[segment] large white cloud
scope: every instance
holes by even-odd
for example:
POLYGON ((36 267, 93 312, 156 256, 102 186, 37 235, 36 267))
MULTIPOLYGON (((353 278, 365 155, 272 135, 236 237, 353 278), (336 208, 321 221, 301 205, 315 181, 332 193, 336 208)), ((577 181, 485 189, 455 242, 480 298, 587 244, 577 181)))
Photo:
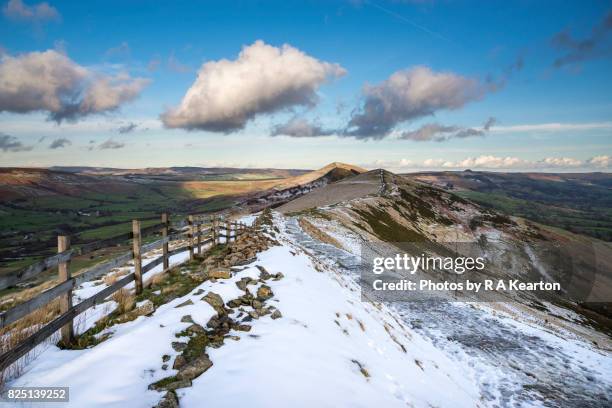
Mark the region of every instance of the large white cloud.
POLYGON ((411 69, 396 72, 380 84, 371 86, 367 84, 363 90, 361 107, 353 112, 345 132, 349 136, 378 139, 385 137, 397 124, 433 114, 437 111, 459 109, 467 103, 482 98, 488 89, 474 79, 468 78, 452 73, 441 72, 437 73, 424 66, 418 66, 411 69))
POLYGON ((48 112, 51 118, 59 123, 63 120, 74 120, 87 115, 115 110, 125 103, 133 100, 138 96, 149 81, 143 78, 131 78, 128 74, 109 75, 97 73, 74 62, 65 55, 54 50, 41 52, 32 52, 18 56, 0 55, 0 111, 23 113, 38 111, 48 112))
POLYGON ((317 90, 328 79, 344 75, 346 71, 339 65, 318 60, 289 45, 277 47, 266 44, 262 41, 257 41, 252 45, 243 47, 237 59, 212 61, 203 64, 194 83, 188 90, 178 106, 167 111, 160 116, 166 127, 175 128, 196 129, 223 132, 229 132, 243 128, 249 120, 262 113, 269 113, 298 105, 305 106, 316 104, 317 98, 317 90))

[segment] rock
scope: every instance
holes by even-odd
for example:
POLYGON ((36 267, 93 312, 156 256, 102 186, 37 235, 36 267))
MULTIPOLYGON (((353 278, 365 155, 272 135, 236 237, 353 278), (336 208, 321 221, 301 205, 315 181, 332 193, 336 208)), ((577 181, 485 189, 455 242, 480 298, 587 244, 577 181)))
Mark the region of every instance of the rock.
POLYGON ((161 370, 167 370, 168 366, 168 364, 163 364, 161 368, 163 369, 161 370))
POLYGON ((175 351, 180 352, 184 351, 187 347, 187 343, 179 342, 172 342, 172 347, 175 351))
POLYGON ((134 309, 126 313, 120 317, 119 322, 124 322, 133 320, 140 316, 144 316, 152 314, 155 310, 155 307, 152 301, 149 300, 145 300, 138 306, 134 309))
POLYGON ((246 290, 247 286, 250 281, 250 278, 246 277, 236 282, 236 286, 241 290, 246 290))
POLYGON ((195 323, 192 318, 191 315, 186 315, 181 318, 181 322, 186 323, 195 323))
POLYGON ((264 267, 260 265, 256 265, 256 266, 260 271, 260 279, 265 280, 269 279, 271 276, 264 267))
POLYGON ((171 356, 166 354, 162 356, 162 362, 166 362, 170 360, 171 357, 169 357, 171 356))
POLYGON ((173 369, 178 370, 182 368, 182 367, 186 365, 186 360, 184 356, 182 355, 178 355, 175 359, 173 365, 173 369))
POLYGON ((207 323, 207 327, 214 329, 218 328, 221 324, 221 323, 218 319, 214 318, 211 318, 207 323))
POLYGON ((200 288, 201 289, 198 289, 195 293, 194 291, 193 295, 197 295, 196 296, 201 294, 204 293, 204 290, 200 288))
POLYGON ((261 309, 263 307, 263 303, 260 301, 256 299, 254 299, 251 304, 252 307, 257 310, 261 309))
POLYGON ((281 313, 278 309, 276 310, 272 313, 270 317, 273 319, 277 319, 282 317, 282 315, 281 313))
POLYGON ((248 312, 250 317, 254 318, 252 319, 257 319, 259 318, 259 314, 255 311, 251 311, 249 312, 248 312))
POLYGON ((242 305, 242 303, 240 299, 233 299, 228 302, 228 306, 231 308, 236 308, 242 305))
POLYGON ((168 391, 177 389, 181 388, 190 387, 192 386, 191 380, 186 379, 184 380, 168 381, 168 377, 161 380, 148 386, 149 390, 168 390, 168 391))
POLYGON ((175 308, 179 308, 184 307, 189 305, 193 305, 193 301, 190 299, 176 306, 175 307, 175 308))
POLYGON ((186 331, 191 334, 205 334, 205 329, 201 326, 198 324, 194 323, 187 328, 186 331))
MULTIPOLYGON (((208 271, 208 276, 209 278, 222 279, 229 279, 231 276, 231 272, 229 268, 224 267, 221 267, 217 268, 213 268, 212 270, 208 271)), ((228 261, 224 261, 224 265, 226 262, 228 261)))
POLYGON ((264 316, 272 313, 275 310, 271 307, 266 307, 268 308, 263 308, 258 311, 260 315, 260 316, 264 316))
POLYGON ((220 295, 217 294, 213 292, 209 292, 201 299, 210 304, 217 312, 219 309, 223 310, 224 308, 224 304, 223 300, 220 295))
POLYGON ((172 390, 167 392, 157 405, 154 406, 154 408, 179 408, 179 404, 178 399, 176 393, 172 390))
POLYGON ((280 280, 280 279, 284 278, 284 274, 282 272, 278 272, 275 276, 274 274, 273 280, 276 281, 280 280))
POLYGON ((234 326, 235 330, 249 332, 251 329, 251 325, 242 324, 234 326))
POLYGON ((191 380, 197 377, 209 369, 213 364, 206 354, 204 354, 191 361, 182 368, 179 372, 176 377, 180 380, 191 380))
POLYGON ((270 287, 266 285, 263 285, 258 288, 257 293, 257 299, 261 301, 264 301, 273 297, 273 293, 270 287))

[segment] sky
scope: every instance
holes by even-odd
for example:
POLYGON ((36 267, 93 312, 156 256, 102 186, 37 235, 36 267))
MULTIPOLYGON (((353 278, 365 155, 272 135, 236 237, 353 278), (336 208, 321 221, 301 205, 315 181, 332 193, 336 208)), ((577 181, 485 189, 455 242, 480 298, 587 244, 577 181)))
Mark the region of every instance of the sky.
POLYGON ((504 171, 610 171, 612 158, 612 1, 466 1, 443 0, 264 1, 98 1, 76 2, 65 1, 9 0, 0 3, 0 166, 40 167, 57 166, 92 166, 130 168, 178 166, 317 168, 334 161, 398 171, 482 169, 504 171))

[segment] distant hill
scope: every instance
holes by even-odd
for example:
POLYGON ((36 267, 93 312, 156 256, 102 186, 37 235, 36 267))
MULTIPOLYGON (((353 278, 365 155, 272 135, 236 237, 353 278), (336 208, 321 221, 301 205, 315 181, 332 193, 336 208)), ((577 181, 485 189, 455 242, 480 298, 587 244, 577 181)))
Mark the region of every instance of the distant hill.
POLYGON ((192 177, 196 175, 209 176, 214 175, 218 176, 229 175, 258 175, 267 178, 284 178, 301 175, 311 170, 289 169, 257 168, 258 169, 223 167, 202 167, 182 166, 127 169, 100 167, 72 166, 55 166, 48 169, 54 171, 104 176, 104 175, 121 176, 139 175, 144 176, 173 176, 177 177, 184 176, 192 177))
POLYGON ((0 274, 54 252, 58 234, 69 234, 76 245, 110 237, 128 231, 131 219, 140 219, 147 223, 157 223, 161 212, 168 211, 173 218, 188 214, 225 210, 238 210, 245 207, 259 208, 283 202, 295 196, 362 171, 359 167, 339 163, 334 163, 314 171, 289 169, 251 169, 184 167, 124 169, 89 167, 19 168, 0 168, 0 274))
POLYGON ((507 173, 472 171, 459 172, 426 172, 406 174, 404 176, 449 190, 483 205, 503 212, 510 215, 520 216, 549 225, 588 235, 608 241, 612 241, 612 174, 608 173, 507 173))

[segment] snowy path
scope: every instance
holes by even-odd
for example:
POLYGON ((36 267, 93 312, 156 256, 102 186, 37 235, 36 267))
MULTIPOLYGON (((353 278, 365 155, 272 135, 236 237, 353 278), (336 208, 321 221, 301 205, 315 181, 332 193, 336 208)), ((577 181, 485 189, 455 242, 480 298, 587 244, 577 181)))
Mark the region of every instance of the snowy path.
MULTIPOLYGON (((159 307, 150 318, 142 316, 133 321, 106 329, 113 334, 109 339, 88 350, 61 350, 51 345, 28 368, 11 386, 70 386, 70 407, 152 407, 163 395, 147 389, 149 384, 176 373, 173 369, 162 369, 162 355, 177 356, 170 343, 191 323, 181 321, 188 313, 199 325, 205 325, 216 312, 201 298, 204 293, 212 291, 220 295, 226 303, 242 294, 235 283, 245 277, 258 278, 260 265, 272 274, 283 272, 284 278, 267 281, 275 296, 267 302, 280 310, 282 317, 274 320, 268 315, 249 322, 250 332, 230 331, 238 340, 228 338, 222 347, 205 349, 214 365, 194 381, 191 387, 177 389, 181 408, 248 406, 252 408, 285 407, 414 407, 449 406, 470 408, 478 405, 478 390, 448 358, 422 337, 398 323, 388 310, 360 301, 359 288, 354 281, 333 271, 320 270, 309 256, 289 243, 258 253, 256 261, 237 272, 231 278, 204 282, 187 295, 159 307), (192 302, 178 308, 188 300, 192 302)), ((51 404, 33 403, 25 406, 55 406, 51 404)))
MULTIPOLYGON (((487 405, 508 407, 519 406, 608 407, 612 404, 612 355, 592 349, 581 342, 561 338, 538 327, 533 327, 498 314, 494 314, 488 309, 477 309, 465 303, 444 303, 407 302, 390 305, 409 327, 426 337, 439 349, 445 352, 480 387, 481 394, 487 405)), ((314 240, 302 231, 295 220, 288 220, 285 232, 292 240, 321 260, 352 277, 357 283, 359 279, 358 269, 359 258, 345 251, 314 240)))

